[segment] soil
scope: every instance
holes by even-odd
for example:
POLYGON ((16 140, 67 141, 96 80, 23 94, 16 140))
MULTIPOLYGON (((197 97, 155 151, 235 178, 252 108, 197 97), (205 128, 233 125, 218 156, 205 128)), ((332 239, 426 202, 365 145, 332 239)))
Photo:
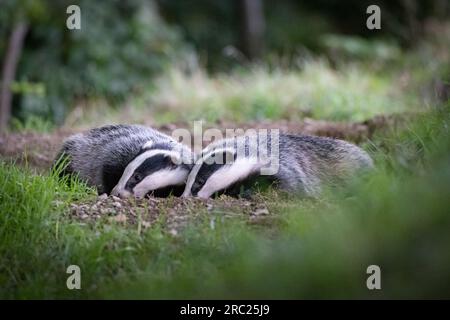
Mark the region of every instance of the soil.
POLYGON ((194 219, 206 219, 210 228, 214 228, 217 219, 225 219, 239 217, 244 219, 251 223, 261 224, 266 221, 271 219, 272 215, 264 202, 239 199, 223 196, 217 199, 201 199, 172 197, 168 198, 158 198, 150 197, 143 199, 136 199, 132 198, 124 199, 104 194, 86 203, 75 203, 70 205, 70 215, 72 219, 89 223, 94 223, 98 221, 126 226, 136 229, 140 232, 157 224, 161 226, 173 236, 178 235, 179 231, 186 226, 188 222, 194 219))

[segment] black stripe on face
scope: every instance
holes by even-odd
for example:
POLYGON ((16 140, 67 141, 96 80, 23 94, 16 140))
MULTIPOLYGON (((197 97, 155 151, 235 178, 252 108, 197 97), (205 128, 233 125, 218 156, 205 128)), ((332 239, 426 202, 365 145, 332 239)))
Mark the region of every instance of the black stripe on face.
POLYGON ((139 183, 146 177, 158 171, 163 170, 169 170, 174 169, 178 166, 172 162, 171 155, 158 154, 148 158, 137 168, 135 170, 130 178, 126 184, 125 189, 132 191, 135 186, 139 183))
POLYGON ((195 180, 193 184, 192 185, 191 192, 193 196, 197 196, 198 193, 203 187, 207 181, 211 176, 213 174, 225 165, 226 164, 211 164, 203 163, 195 178, 195 180))
POLYGON ((208 163, 205 158, 196 176, 191 188, 191 192, 193 196, 197 196, 198 193, 203 187, 209 178, 217 171, 227 165, 231 165, 226 162, 229 157, 232 156, 233 162, 236 160, 236 154, 229 155, 231 154, 226 151, 221 151, 217 153, 213 153, 209 158, 214 158, 220 163, 208 163))

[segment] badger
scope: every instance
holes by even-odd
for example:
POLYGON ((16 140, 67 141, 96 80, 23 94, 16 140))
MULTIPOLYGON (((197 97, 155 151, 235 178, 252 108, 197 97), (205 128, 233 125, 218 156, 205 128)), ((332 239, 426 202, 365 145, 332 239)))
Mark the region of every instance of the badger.
POLYGON ((373 167, 373 161, 367 153, 355 145, 341 140, 326 137, 286 134, 280 134, 276 131, 276 135, 270 134, 260 135, 250 134, 217 141, 207 146, 196 161, 187 180, 183 197, 194 196, 201 198, 206 198, 223 193, 234 196, 239 195, 251 195, 251 188, 259 184, 263 186, 274 185, 283 190, 308 197, 317 197, 326 184, 334 185, 342 183, 358 173, 373 167))
POLYGON ((185 182, 192 165, 193 155, 190 149, 175 140, 171 137, 151 128, 139 125, 109 125, 92 129, 86 132, 74 135, 65 140, 62 147, 55 160, 55 166, 64 164, 64 169, 60 171, 60 176, 69 175, 76 175, 90 186, 95 187, 100 195, 105 193, 121 197, 134 196, 139 198, 151 193, 156 196, 166 196, 171 193, 180 195, 184 189, 185 182))

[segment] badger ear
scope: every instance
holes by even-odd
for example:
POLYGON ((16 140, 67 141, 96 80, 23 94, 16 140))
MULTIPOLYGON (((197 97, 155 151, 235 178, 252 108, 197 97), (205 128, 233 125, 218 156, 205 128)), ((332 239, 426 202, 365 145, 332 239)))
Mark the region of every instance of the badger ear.
POLYGON ((154 142, 151 140, 147 141, 142 147, 142 149, 149 149, 153 146, 154 142))
POLYGON ((173 164, 177 165, 181 165, 182 163, 182 159, 180 155, 176 153, 171 153, 173 154, 167 154, 165 157, 169 158, 173 164))

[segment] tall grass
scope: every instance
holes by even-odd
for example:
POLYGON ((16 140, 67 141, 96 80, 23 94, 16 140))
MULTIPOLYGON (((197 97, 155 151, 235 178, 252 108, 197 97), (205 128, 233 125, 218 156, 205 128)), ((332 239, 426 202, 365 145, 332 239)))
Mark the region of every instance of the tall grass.
POLYGON ((418 101, 394 84, 398 83, 397 75, 378 74, 375 69, 368 66, 348 64, 337 69, 332 68, 325 60, 316 60, 303 63, 298 67, 287 70, 279 67, 256 66, 248 71, 239 70, 229 74, 221 74, 211 77, 206 74, 199 67, 186 73, 177 65, 157 80, 155 92, 150 99, 149 105, 157 109, 157 112, 169 112, 173 115, 187 114, 194 119, 202 118, 212 121, 219 119, 243 121, 251 119, 300 119, 306 116, 323 119, 361 121, 379 114, 412 110, 418 106, 418 101))
POLYGON ((333 66, 325 59, 316 59, 303 61, 286 67, 261 64, 243 69, 236 69, 229 72, 210 75, 201 67, 196 64, 187 66, 183 63, 174 64, 152 82, 152 85, 145 94, 132 97, 124 108, 113 110, 105 103, 97 101, 85 106, 81 105, 68 117, 67 126, 80 125, 99 125, 107 123, 142 122, 153 124, 162 124, 179 121, 203 120, 213 122, 217 120, 242 121, 276 119, 300 120, 306 117, 342 121, 363 121, 376 115, 410 111, 423 110, 421 93, 416 90, 412 75, 413 70, 406 68, 391 68, 385 65, 381 67, 368 63, 343 63, 338 66, 333 66))

